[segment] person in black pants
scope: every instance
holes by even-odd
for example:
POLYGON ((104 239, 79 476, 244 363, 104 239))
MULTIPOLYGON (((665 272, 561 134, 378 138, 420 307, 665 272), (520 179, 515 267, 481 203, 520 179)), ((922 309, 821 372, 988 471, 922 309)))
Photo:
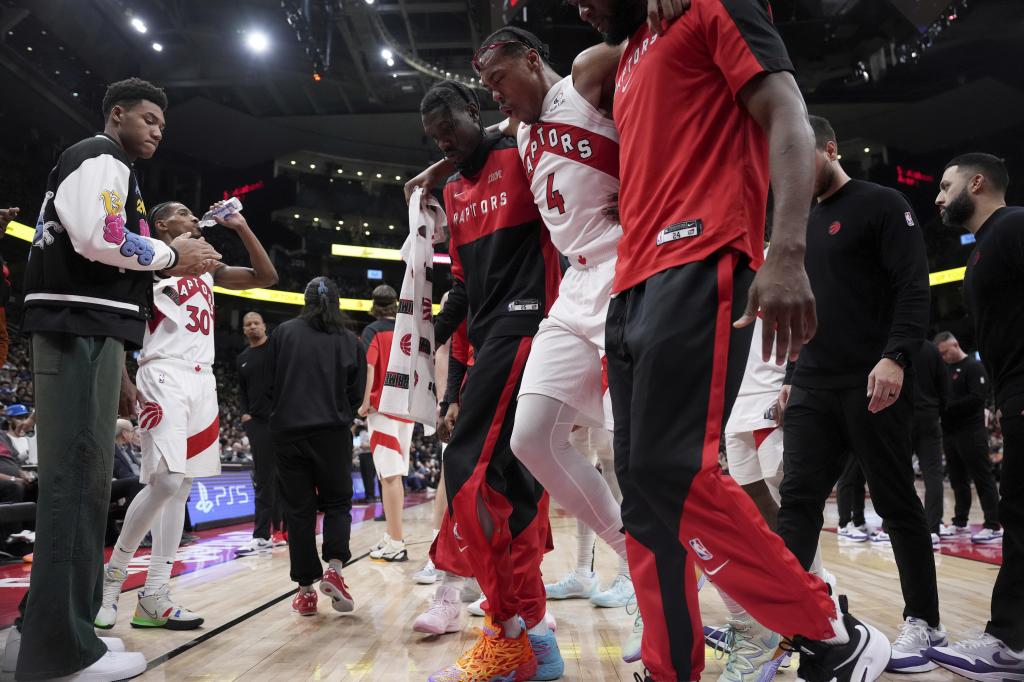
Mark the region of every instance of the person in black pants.
POLYGON ((268 390, 271 397, 270 429, 278 460, 278 484, 288 523, 291 578, 300 585, 291 607, 301 615, 311 616, 317 613, 317 595, 312 584, 320 579, 320 591, 331 598, 336 612, 353 611, 354 601, 342 576, 342 565, 351 559, 350 540, 352 493, 352 451, 351 424, 362 401, 366 376, 365 350, 357 337, 345 328, 336 283, 325 277, 316 277, 305 288, 303 309, 298 317, 279 326, 270 340, 267 355, 268 390), (315 535, 318 510, 324 512, 322 557, 330 565, 325 573, 317 555, 315 535))
POLYGON ((936 201, 945 225, 961 227, 976 235, 976 246, 968 260, 964 284, 964 294, 984 366, 992 380, 997 411, 1004 437, 999 512, 1004 529, 1001 566, 992 592, 991 617, 982 636, 928 651, 930 657, 948 670, 976 680, 1024 679, 1024 566, 1024 295, 1024 207, 1006 207, 1005 194, 1009 179, 1004 162, 993 155, 973 153, 959 156, 947 165, 936 201))
POLYGON ((863 471, 859 463, 855 457, 849 457, 836 486, 839 519, 838 526, 838 535, 859 542, 868 541, 868 530, 864 514, 865 510, 865 487, 866 483, 863 471))
POLYGON ((251 446, 254 467, 255 513, 253 537, 249 545, 239 549, 236 553, 242 555, 268 550, 287 543, 281 503, 277 494, 277 459, 271 436, 269 421, 270 413, 270 401, 266 385, 270 378, 266 371, 267 341, 266 326, 259 312, 249 312, 243 318, 243 331, 249 344, 237 357, 240 403, 243 414, 241 420, 251 446))
POLYGON ((926 520, 933 544, 939 543, 942 526, 944 499, 944 476, 942 460, 942 434, 940 424, 940 414, 945 410, 949 392, 949 379, 941 353, 934 343, 925 340, 914 359, 916 386, 912 435, 913 449, 917 456, 925 487, 925 498, 924 503, 926 520))
POLYGON ((915 672, 937 668, 923 653, 932 645, 946 643, 940 622, 934 558, 922 504, 916 493, 912 466, 913 360, 924 338, 929 314, 929 281, 923 234, 904 195, 872 183, 850 179, 839 163, 835 132, 827 120, 813 115, 810 119, 816 140, 816 205, 812 208, 807 229, 806 268, 817 303, 818 331, 788 369, 782 397, 784 405, 784 474, 777 532, 805 567, 809 567, 817 549, 825 502, 844 467, 847 452, 863 468, 876 512, 881 516, 890 537, 900 575, 905 604, 903 628, 893 647, 889 671, 915 672))
POLYGON ((360 473, 364 488, 364 501, 368 503, 376 500, 376 471, 369 445, 369 432, 365 425, 358 423, 353 429, 353 445, 358 456, 360 473))
POLYGON ((989 454, 987 429, 985 423, 985 407, 989 394, 988 380, 982 363, 968 356, 961 348, 958 341, 951 332, 945 331, 937 335, 934 340, 948 367, 951 391, 942 419, 946 457, 955 506, 952 526, 939 530, 942 537, 970 536, 973 542, 983 544, 998 541, 1003 535, 999 521, 998 503, 999 499, 989 454), (983 530, 972 535, 968 527, 968 518, 972 502, 970 485, 973 480, 984 516, 983 530))

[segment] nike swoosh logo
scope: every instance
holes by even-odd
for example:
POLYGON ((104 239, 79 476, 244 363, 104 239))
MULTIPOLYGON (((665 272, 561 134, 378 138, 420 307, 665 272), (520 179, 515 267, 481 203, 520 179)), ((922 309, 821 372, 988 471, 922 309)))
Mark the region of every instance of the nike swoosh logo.
POLYGON ((460 553, 464 553, 468 548, 468 546, 464 547, 458 547, 460 553))
POLYGON ((842 668, 859 657, 864 650, 870 637, 868 630, 863 625, 859 624, 854 628, 859 631, 860 631, 861 635, 858 645, 853 654, 847 659, 836 666, 836 669, 842 668))
POLYGON ((713 576, 717 574, 721 570, 731 561, 726 559, 726 561, 713 570, 705 570, 705 574, 709 576, 713 576))

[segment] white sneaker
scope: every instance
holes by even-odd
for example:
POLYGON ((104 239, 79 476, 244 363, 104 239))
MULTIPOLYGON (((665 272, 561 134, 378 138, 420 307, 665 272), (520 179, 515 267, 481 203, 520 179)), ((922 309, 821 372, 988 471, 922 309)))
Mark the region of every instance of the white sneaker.
POLYGON ((140 675, 146 671, 147 663, 143 654, 138 652, 117 652, 109 651, 92 665, 72 675, 55 679, 67 682, 105 682, 129 679, 140 675))
POLYGON ((123 640, 115 637, 106 637, 100 636, 99 638, 106 646, 109 651, 117 653, 125 652, 126 650, 123 640))
POLYGON ((427 585, 436 583, 442 573, 443 572, 437 570, 431 559, 428 558, 426 563, 422 569, 414 574, 413 578, 415 583, 427 585))
POLYGON ((984 528, 977 533, 976 533, 971 536, 971 542, 977 544, 987 544, 1001 541, 1003 537, 1003 529, 996 529, 984 528))
POLYGON ((371 547, 369 553, 370 558, 379 558, 374 555, 379 553, 381 550, 390 540, 389 535, 385 532, 382 536, 380 540, 371 547))
POLYGON ((957 527, 953 525, 947 526, 944 524, 940 523, 938 534, 941 538, 950 538, 954 537, 957 533, 957 527))
POLYGON ((930 647, 945 646, 947 642, 946 632, 941 625, 936 628, 930 627, 926 621, 912 617, 908 617, 892 645, 891 657, 886 671, 897 673, 914 673, 925 672, 936 669, 938 665, 931 660, 926 653, 930 647))
POLYGON ((112 628, 116 622, 118 601, 124 581, 129 577, 127 571, 107 566, 104 571, 101 606, 94 620, 94 627, 105 630, 112 628))
POLYGON ((939 535, 936 533, 932 533, 930 534, 932 545, 933 547, 937 547, 940 543, 941 540, 939 535))
POLYGON ((853 542, 864 542, 868 540, 869 536, 862 527, 855 526, 853 522, 849 522, 842 530, 839 535, 853 542))
POLYGON ((875 532, 871 534, 870 539, 872 543, 889 543, 891 542, 889 534, 883 530, 881 528, 875 532))
POLYGON ((631 598, 635 595, 634 588, 631 577, 620 574, 615 577, 611 584, 606 590, 593 594, 590 599, 591 603, 595 606, 605 608, 620 608, 625 606, 631 598))
POLYGON ((20 650, 21 633, 17 628, 12 626, 8 630, 8 634, 0 667, 0 681, 5 682, 13 682, 20 650))
POLYGON ((426 612, 417 617, 413 625, 413 631, 429 634, 438 635, 462 631, 462 608, 458 590, 452 587, 441 585, 437 589, 429 607, 426 612))
POLYGON ((575 569, 555 583, 545 584, 546 598, 558 600, 573 598, 590 598, 594 596, 598 588, 597 576, 595 572, 581 572, 575 569))
POLYGON ((781 639, 779 635, 765 628, 751 619, 731 619, 729 623, 729 633, 725 636, 731 640, 726 664, 718 682, 752 682, 771 679, 782 661, 783 653, 778 649, 781 639))
MULTIPOLYGON (((482 592, 475 578, 470 578, 465 580, 460 592, 460 598, 463 603, 472 603, 481 600, 482 592)), ((482 611, 480 614, 473 614, 476 615, 482 615, 482 611)))
POLYGON ((248 543, 236 549, 235 553, 237 557, 249 556, 254 554, 272 551, 274 546, 272 541, 268 539, 258 538, 252 538, 248 543))
POLYGON ((149 592, 144 589, 138 593, 138 604, 130 623, 133 628, 163 628, 171 630, 191 630, 199 627, 204 623, 204 618, 176 604, 170 597, 170 587, 165 585, 149 592))
POLYGON ((634 597, 625 607, 627 614, 634 615, 633 609, 635 609, 635 617, 633 626, 631 631, 622 645, 622 659, 629 664, 640 660, 641 656, 641 649, 643 630, 643 621, 640 613, 639 606, 634 597))
POLYGON ((482 605, 486 598, 485 596, 481 595, 478 599, 468 605, 466 610, 472 615, 482 617, 485 615, 482 605))
POLYGON ((386 543, 379 548, 370 553, 370 559, 383 560, 389 562, 404 562, 408 560, 408 554, 404 540, 388 538, 386 543))

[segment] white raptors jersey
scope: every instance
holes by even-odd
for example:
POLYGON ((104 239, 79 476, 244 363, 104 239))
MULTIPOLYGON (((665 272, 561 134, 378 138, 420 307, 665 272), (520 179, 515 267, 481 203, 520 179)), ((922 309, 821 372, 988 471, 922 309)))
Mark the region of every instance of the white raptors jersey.
POLYGON ((215 352, 213 332, 214 322, 213 276, 207 273, 200 276, 170 277, 153 282, 154 316, 148 323, 139 360, 140 365, 155 359, 174 359, 205 366, 213 364, 215 352))
POLYGON ((517 134, 518 147, 540 212, 550 232, 552 243, 576 267, 591 265, 614 258, 622 231, 620 225, 602 213, 609 203, 608 196, 619 191, 618 161, 619 155, 618 135, 613 121, 587 102, 574 88, 572 78, 568 76, 551 88, 543 102, 541 120, 533 125, 521 124, 517 134))

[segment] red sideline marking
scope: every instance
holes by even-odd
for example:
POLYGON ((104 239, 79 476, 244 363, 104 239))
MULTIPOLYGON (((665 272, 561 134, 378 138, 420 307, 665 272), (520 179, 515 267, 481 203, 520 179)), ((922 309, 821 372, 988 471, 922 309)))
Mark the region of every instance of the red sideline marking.
POLYGON ((191 458, 203 452, 213 445, 217 440, 219 436, 219 414, 207 428, 200 432, 187 438, 187 450, 186 459, 191 458))

